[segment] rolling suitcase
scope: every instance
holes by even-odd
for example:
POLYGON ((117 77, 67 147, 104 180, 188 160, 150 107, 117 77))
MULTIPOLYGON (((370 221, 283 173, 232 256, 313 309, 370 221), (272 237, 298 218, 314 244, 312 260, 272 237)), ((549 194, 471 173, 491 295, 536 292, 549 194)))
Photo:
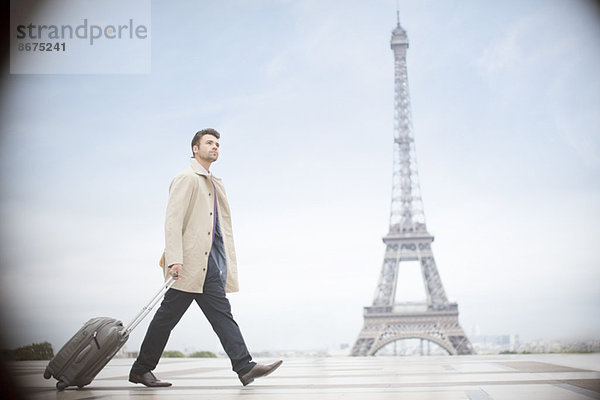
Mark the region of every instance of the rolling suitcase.
POLYGON ((97 317, 89 320, 80 329, 60 350, 49 363, 44 372, 44 378, 49 379, 53 377, 58 380, 56 387, 61 391, 70 386, 82 387, 89 384, 102 369, 108 363, 127 341, 131 332, 147 315, 160 300, 166 292, 175 282, 174 278, 170 278, 127 326, 123 326, 122 322, 113 318, 105 317, 97 317))

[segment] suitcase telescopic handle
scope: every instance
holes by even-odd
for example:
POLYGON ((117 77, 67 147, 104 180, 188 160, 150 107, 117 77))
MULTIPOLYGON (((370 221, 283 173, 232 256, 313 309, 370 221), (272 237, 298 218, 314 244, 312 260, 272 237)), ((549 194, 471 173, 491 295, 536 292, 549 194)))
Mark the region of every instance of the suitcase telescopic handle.
POLYGON ((126 325, 123 331, 123 335, 128 336, 142 321, 154 307, 163 297, 166 292, 171 288, 175 282, 174 278, 178 276, 176 271, 169 279, 162 284, 160 289, 152 298, 139 312, 128 325, 126 325))

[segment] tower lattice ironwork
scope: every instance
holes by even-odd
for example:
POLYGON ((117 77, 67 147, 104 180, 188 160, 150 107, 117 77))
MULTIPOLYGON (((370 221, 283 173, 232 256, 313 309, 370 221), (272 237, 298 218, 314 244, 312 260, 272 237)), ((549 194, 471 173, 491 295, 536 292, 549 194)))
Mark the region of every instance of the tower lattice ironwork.
POLYGON ((364 308, 364 325, 352 349, 352 356, 364 356, 373 355, 387 344, 404 339, 419 339, 436 343, 451 354, 473 354, 473 348, 458 321, 458 305, 448 301, 435 261, 431 247, 434 237, 427 231, 417 169, 414 139, 412 129, 406 55, 409 44, 406 32, 401 26, 398 18, 397 27, 392 31, 391 45, 394 55, 395 65, 394 154, 392 195, 389 232, 383 239, 386 247, 382 268, 372 305, 364 308), (403 262, 416 262, 420 264, 426 298, 425 302, 395 302, 399 270, 403 262))

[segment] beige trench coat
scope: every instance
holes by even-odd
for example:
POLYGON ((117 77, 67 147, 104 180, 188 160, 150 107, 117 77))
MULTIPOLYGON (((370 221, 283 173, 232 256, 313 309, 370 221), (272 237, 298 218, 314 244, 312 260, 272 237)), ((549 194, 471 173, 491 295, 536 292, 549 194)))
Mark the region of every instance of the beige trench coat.
POLYGON ((234 292, 239 291, 237 265, 232 230, 230 209, 228 204, 224 187, 220 179, 206 173, 197 160, 192 158, 190 167, 178 174, 172 181, 170 186, 165 225, 165 250, 160 262, 166 278, 168 274, 168 267, 174 264, 182 264, 182 278, 175 282, 173 288, 187 292, 202 293, 213 236, 214 198, 216 189, 219 224, 222 233, 225 251, 227 268, 226 292, 234 292))

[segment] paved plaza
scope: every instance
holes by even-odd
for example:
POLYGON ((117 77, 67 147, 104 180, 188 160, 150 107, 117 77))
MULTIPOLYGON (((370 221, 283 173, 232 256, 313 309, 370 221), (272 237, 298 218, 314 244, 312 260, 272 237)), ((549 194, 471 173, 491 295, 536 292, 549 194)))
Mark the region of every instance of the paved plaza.
POLYGON ((242 386, 231 370, 228 359, 163 359, 155 372, 159 378, 173 383, 173 387, 152 389, 127 382, 128 372, 133 359, 113 359, 90 385, 82 389, 69 388, 63 392, 56 392, 54 379, 45 380, 42 376, 46 362, 16 362, 8 365, 27 395, 26 399, 42 400, 49 399, 131 399, 142 400, 147 399, 276 400, 281 399, 304 400, 319 399, 381 400, 385 399, 406 400, 468 399, 473 400, 525 400, 538 399, 551 400, 600 399, 600 354, 550 354, 546 355, 521 355, 433 357, 364 357, 299 358, 285 359, 283 366, 272 375, 258 380, 246 387, 242 386))

